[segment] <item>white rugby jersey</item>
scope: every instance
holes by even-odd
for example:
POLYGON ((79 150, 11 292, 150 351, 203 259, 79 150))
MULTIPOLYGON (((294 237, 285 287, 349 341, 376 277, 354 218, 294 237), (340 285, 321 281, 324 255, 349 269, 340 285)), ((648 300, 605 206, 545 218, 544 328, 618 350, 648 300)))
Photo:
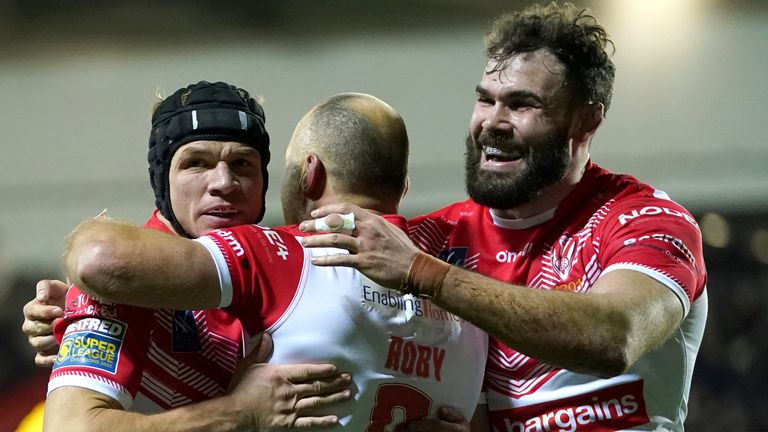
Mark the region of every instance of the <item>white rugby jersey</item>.
MULTIPOLYGON (((332 362, 339 370, 351 373, 354 383, 352 400, 338 406, 328 408, 327 413, 339 415, 343 430, 368 432, 391 430, 411 419, 434 416, 440 406, 449 405, 457 408, 467 419, 471 418, 479 400, 487 351, 487 335, 474 326, 422 299, 404 296, 376 284, 352 268, 312 266, 311 256, 340 253, 339 249, 304 249, 295 236, 298 230, 272 229, 251 225, 217 230, 197 240, 208 248, 217 263, 222 289, 222 308, 240 318, 245 330, 251 334, 266 330, 273 336, 274 350, 270 363, 332 362)), ((404 218, 389 216, 389 220, 404 228, 404 218)))
POLYGON ((486 377, 486 392, 492 423, 495 431, 524 432, 654 430, 682 431, 695 359, 701 342, 707 313, 706 274, 702 253, 701 235, 697 223, 687 211, 664 194, 628 176, 609 173, 590 162, 579 184, 557 208, 526 220, 507 220, 496 217, 488 208, 467 200, 410 221, 410 236, 422 249, 453 264, 463 266, 501 281, 542 289, 587 293, 601 275, 617 269, 630 269, 652 277, 670 289, 679 299, 685 315, 680 325, 663 345, 641 357, 628 373, 608 379, 576 373, 537 361, 491 338, 486 377))

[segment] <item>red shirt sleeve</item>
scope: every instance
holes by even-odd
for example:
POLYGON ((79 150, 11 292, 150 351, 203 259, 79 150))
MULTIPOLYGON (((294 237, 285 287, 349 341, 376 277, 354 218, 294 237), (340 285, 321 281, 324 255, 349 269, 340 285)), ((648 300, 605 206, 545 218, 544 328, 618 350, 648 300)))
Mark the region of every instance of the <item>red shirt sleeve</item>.
POLYGON ((678 285, 690 303, 702 293, 706 283, 706 270, 704 265, 701 233, 695 219, 681 206, 670 200, 650 196, 638 199, 631 199, 614 207, 606 216, 604 228, 600 233, 600 242, 602 250, 600 256, 602 269, 625 267, 647 272, 667 285, 678 285))
POLYGON ((149 329, 146 325, 152 318, 152 310, 106 303, 82 293, 74 284, 67 293, 64 318, 54 325, 54 334, 60 345, 59 353, 55 361, 49 383, 49 392, 61 386, 75 386, 87 388, 104 394, 120 402, 125 408, 129 407, 138 391, 148 349, 147 345, 150 338, 149 329))
POLYGON ((227 295, 226 290, 231 288, 231 301, 226 309, 238 317, 251 334, 268 328, 277 321, 290 305, 302 279, 303 267, 310 264, 305 257, 305 251, 293 235, 281 229, 271 229, 251 224, 225 229, 215 230, 198 240, 208 248, 216 260, 222 286, 222 298, 227 295), (227 281, 231 287, 226 287, 227 281))

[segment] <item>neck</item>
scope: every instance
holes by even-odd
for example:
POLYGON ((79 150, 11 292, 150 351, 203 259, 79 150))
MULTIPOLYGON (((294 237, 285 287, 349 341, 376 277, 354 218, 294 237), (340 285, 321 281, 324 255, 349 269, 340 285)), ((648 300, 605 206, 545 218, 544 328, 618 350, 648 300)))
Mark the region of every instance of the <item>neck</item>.
POLYGON ((159 211, 157 213, 157 219, 170 230, 173 234, 178 235, 171 222, 165 218, 163 214, 159 211))
POLYGON ((373 213, 381 215, 388 214, 398 214, 398 203, 393 203, 371 197, 354 194, 342 194, 332 197, 323 197, 317 201, 314 202, 314 209, 325 205, 341 203, 350 203, 373 213))

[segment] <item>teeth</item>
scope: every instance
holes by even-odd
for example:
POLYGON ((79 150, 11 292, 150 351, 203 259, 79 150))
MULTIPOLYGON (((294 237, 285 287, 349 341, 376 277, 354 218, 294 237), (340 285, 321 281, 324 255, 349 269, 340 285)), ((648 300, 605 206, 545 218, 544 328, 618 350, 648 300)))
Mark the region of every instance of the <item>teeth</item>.
POLYGON ((493 147, 485 147, 484 150, 487 155, 492 156, 497 156, 502 154, 502 152, 500 149, 493 147))

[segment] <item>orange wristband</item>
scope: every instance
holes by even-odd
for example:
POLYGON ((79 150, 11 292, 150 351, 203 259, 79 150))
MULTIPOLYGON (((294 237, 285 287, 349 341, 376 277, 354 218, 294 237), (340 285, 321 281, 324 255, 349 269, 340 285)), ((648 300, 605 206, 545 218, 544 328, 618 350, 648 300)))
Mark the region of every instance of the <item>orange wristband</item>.
POLYGON ((406 279, 402 281, 400 291, 426 299, 431 299, 437 295, 450 268, 450 264, 422 252, 416 254, 410 265, 406 279))

